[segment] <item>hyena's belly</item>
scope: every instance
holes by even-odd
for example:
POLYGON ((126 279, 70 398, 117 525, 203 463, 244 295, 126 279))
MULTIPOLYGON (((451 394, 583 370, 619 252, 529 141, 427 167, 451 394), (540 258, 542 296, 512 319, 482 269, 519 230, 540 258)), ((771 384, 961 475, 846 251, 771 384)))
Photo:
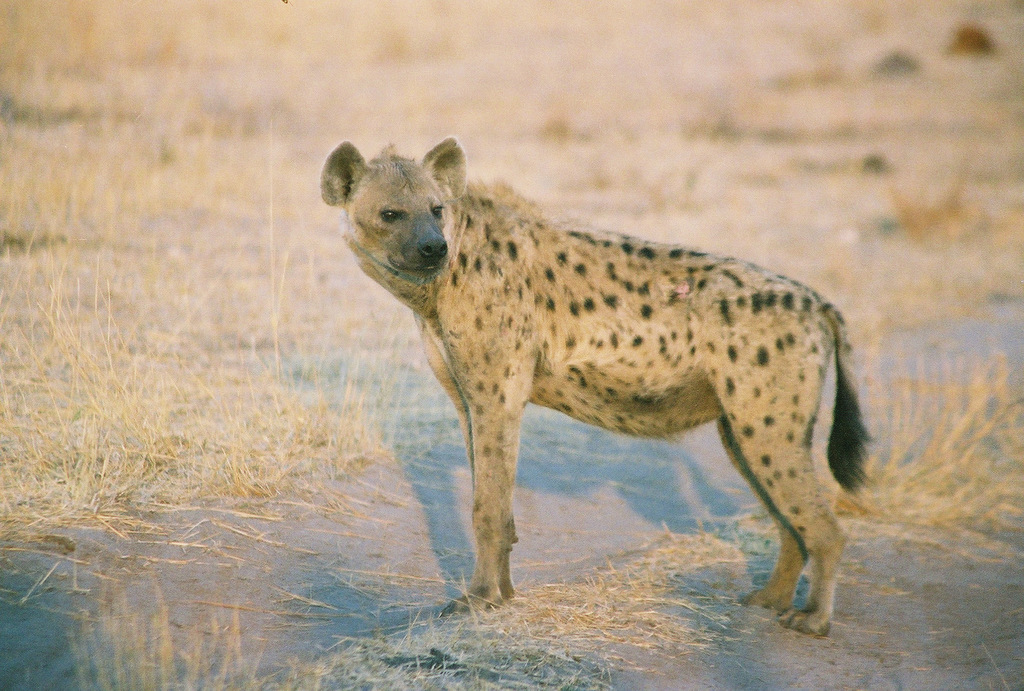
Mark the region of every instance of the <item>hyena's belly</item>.
POLYGON ((576 363, 548 369, 535 377, 531 402, 563 412, 578 420, 617 432, 637 436, 657 438, 669 438, 721 416, 721 407, 712 386, 703 373, 694 368, 686 372, 658 373, 655 368, 646 370, 600 367, 585 363, 576 363))

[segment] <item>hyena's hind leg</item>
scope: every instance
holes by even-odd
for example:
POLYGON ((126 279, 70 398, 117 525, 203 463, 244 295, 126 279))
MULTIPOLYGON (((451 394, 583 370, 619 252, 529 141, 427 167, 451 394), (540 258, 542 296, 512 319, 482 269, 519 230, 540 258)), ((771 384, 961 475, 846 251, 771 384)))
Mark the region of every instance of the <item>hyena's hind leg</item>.
MULTIPOLYGON (((743 604, 759 606, 772 609, 781 614, 792 608, 796 587, 806 561, 800 545, 783 523, 775 519, 780 535, 780 551, 772 573, 766 585, 746 595, 742 600, 743 604)), ((752 471, 737 443, 727 420, 723 417, 718 422, 718 429, 727 453, 733 464, 750 484, 764 504, 764 499, 758 489, 764 486, 757 484, 756 478, 752 480, 752 471)))
POLYGON ((757 434, 752 424, 739 423, 740 435, 736 433, 726 414, 718 421, 723 443, 731 459, 751 486, 778 526, 781 544, 778 558, 768 583, 745 598, 744 603, 768 607, 780 613, 783 625, 805 633, 827 636, 830 626, 838 565, 845 543, 845 537, 831 509, 825 490, 816 479, 810 449, 799 439, 790 441, 775 434, 757 434), (792 609, 798 579, 809 559, 811 566, 811 589, 803 609, 792 609))

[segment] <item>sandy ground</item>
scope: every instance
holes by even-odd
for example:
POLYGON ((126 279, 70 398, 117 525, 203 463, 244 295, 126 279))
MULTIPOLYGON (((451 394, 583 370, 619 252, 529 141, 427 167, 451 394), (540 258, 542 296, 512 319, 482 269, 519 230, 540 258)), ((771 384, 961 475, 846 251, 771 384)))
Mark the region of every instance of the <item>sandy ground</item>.
MULTIPOLYGON (((64 530, 2 545, 0 585, 0 680, 10 689, 60 689, 76 685, 83 625, 102 611, 131 627, 141 615, 165 609, 172 636, 214 638, 235 626, 242 657, 270 676, 294 659, 311 660, 329 654, 342 638, 400 634, 416 623, 431 620, 469 574, 472 553, 465 522, 469 512, 469 476, 452 411, 425 372, 412 367, 403 386, 420 389, 422 408, 394 411, 412 432, 396 440, 400 461, 375 460, 353 480, 325 488, 321 506, 280 500, 254 507, 183 507, 146 515, 146 528, 64 530)), ((728 622, 680 613, 680 624, 704 629, 714 640, 708 647, 653 652, 623 644, 600 654, 611 688, 1024 689, 1024 539, 1020 534, 986 535, 960 530, 897 526, 880 519, 845 518, 852 540, 845 556, 832 633, 827 639, 808 638, 781 628, 767 612, 740 606, 736 598, 767 577, 775 548, 746 551, 744 560, 694 570, 673 587, 728 622)), ((668 531, 685 534, 709 530, 725 537, 755 509, 753 497, 730 467, 711 428, 701 428, 676 445, 622 439, 570 421, 556 413, 533 408, 526 421, 515 508, 521 541, 514 553, 514 574, 521 589, 542 583, 580 579, 668 531)), ((1005 328, 1022 314, 1007 310, 1007 323, 967 324, 974 349, 998 347, 1012 358, 1024 358, 1021 332, 1005 328)), ((906 342, 950 352, 965 346, 953 324, 940 329, 905 333, 906 342)))

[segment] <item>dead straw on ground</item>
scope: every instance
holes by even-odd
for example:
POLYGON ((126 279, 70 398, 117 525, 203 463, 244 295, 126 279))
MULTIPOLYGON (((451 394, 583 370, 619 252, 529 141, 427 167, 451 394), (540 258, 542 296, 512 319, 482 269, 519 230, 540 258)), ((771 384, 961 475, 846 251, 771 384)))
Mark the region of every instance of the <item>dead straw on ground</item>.
POLYGON ((735 546, 713 535, 705 533, 691 536, 666 535, 621 563, 611 563, 578 582, 536 585, 524 588, 508 607, 482 614, 474 623, 481 629, 505 633, 514 638, 523 637, 552 644, 571 645, 574 649, 595 652, 611 645, 621 644, 646 650, 678 653, 694 647, 706 645, 721 628, 725 619, 721 613, 692 601, 683 595, 679 588, 685 575, 701 568, 743 561, 743 556, 735 546), (684 613, 700 623, 697 628, 679 614, 684 613))
MULTIPOLYGON (((625 660, 631 648, 654 656, 678 656, 708 645, 725 631, 728 618, 719 602, 697 601, 687 595, 687 579, 706 570, 730 569, 745 559, 737 546, 716 536, 704 533, 692 536, 664 535, 578 580, 554 585, 525 585, 506 607, 448 619, 415 622, 404 630, 372 638, 342 639, 336 652, 305 662, 294 661, 285 671, 257 677, 252 650, 245 649, 238 616, 240 611, 270 611, 238 604, 209 602, 209 620, 191 623, 197 629, 186 638, 176 635, 158 591, 145 610, 130 605, 123 593, 112 591, 103 595, 104 608, 96 617, 87 617, 74 643, 79 660, 79 681, 90 688, 113 689, 208 688, 212 689, 405 688, 564 688, 607 689, 611 662, 625 660)), ((317 609, 306 617, 320 617, 329 605, 281 590, 282 602, 297 601, 317 609)))
POLYGON ((726 628, 728 618, 723 607, 687 596, 686 579, 703 570, 726 568, 745 560, 737 546, 709 533, 688 536, 667 534, 578 580, 557 584, 520 586, 514 599, 499 609, 478 611, 449 620, 414 623, 409 629, 378 638, 341 640, 341 651, 309 665, 295 665, 282 688, 305 688, 313 684, 382 688, 605 688, 609 664, 632 649, 655 655, 677 656, 711 644, 726 628))
POLYGON ((122 593, 112 590, 102 595, 103 606, 97 617, 84 619, 79 634, 70 640, 78 663, 76 670, 79 687, 109 691, 161 691, 167 689, 207 689, 215 691, 230 691, 257 688, 260 680, 256 673, 260 651, 245 648, 238 611, 233 611, 224 616, 214 613, 207 621, 195 623, 196 629, 186 640, 176 635, 168 607, 158 591, 144 610, 132 605, 122 593))
MULTIPOLYGON (((927 146, 904 150, 871 134, 902 123, 880 105, 880 121, 859 132, 844 108, 799 108, 795 119, 789 101, 816 98, 814 89, 794 91, 790 77, 728 83, 721 102, 680 113, 678 98, 660 89, 635 99, 637 125, 620 121, 621 99, 588 88, 586 107, 510 80, 514 69, 481 81, 478 70, 509 48, 494 44, 491 29, 502 8, 492 3, 458 16, 423 5, 391 18, 387 2, 344 12, 327 4, 252 9, 251 4, 195 0, 186 12, 154 5, 26 0, 5 9, 0 26, 0 350, 0 451, 4 488, 0 520, 25 521, 109 511, 139 502, 192 502, 203 495, 260 497, 290 486, 313 467, 340 473, 348 461, 379 445, 358 368, 389 356, 404 362, 414 334, 408 317, 388 338, 377 334, 400 309, 339 268, 347 255, 315 193, 321 156, 338 137, 425 143, 435 136, 439 111, 470 148, 474 171, 486 178, 507 177, 550 210, 630 232, 754 259, 817 286, 828 286, 857 333, 979 309, 979 296, 1012 295, 1020 279, 1019 227, 1024 207, 1004 197, 999 156, 1014 153, 996 138, 970 142, 974 156, 956 155, 957 179, 949 194, 931 202, 928 167, 905 165, 899 181, 867 178, 838 151, 805 151, 804 141, 824 146, 837 130, 879 146, 894 163, 927 146), (922 246, 900 237, 880 237, 876 225, 892 215, 912 233, 954 218, 958 231, 922 246), (350 94, 384 82, 395 84, 391 115, 356 110, 350 94), (464 65, 446 89, 427 89, 410 68, 440 62, 464 65), (321 366, 327 354, 345 351, 343 381, 330 379, 321 366), (507 93, 518 93, 525 104, 509 117, 507 93), (725 121, 728 137, 699 135, 718 128, 725 121), (808 218, 808 209, 829 209, 825 218, 808 218), (817 251, 800 252, 810 233, 817 251), (324 69, 341 59, 351 70, 324 69)), ((603 38, 621 51, 621 15, 584 12, 583 55, 603 38)), ((535 4, 509 21, 548 50, 543 28, 560 19, 558 7, 535 4)), ((903 96, 940 120, 924 131, 943 132, 946 109, 931 107, 934 90, 903 96)), ((610 71, 608 94, 639 86, 632 72, 610 71)), ((665 9, 656 3, 632 4, 629 18, 650 22, 665 9)), ((963 97, 979 108, 1003 108, 996 95, 968 92, 963 97)), ((867 79, 846 85, 866 99, 880 85, 867 79)))
POLYGON ((870 410, 875 427, 875 442, 867 471, 871 479, 870 500, 874 502, 873 511, 885 519, 930 525, 969 526, 989 530, 1024 529, 1024 511, 1019 500, 1024 494, 1024 400, 1019 389, 1010 384, 1011 370, 1004 356, 995 356, 983 362, 949 362, 927 369, 921 364, 916 372, 887 383, 880 378, 872 380, 869 394, 870 410))
POLYGON ((193 353, 191 357, 164 349, 117 319, 100 287, 91 295, 68 295, 64 275, 51 275, 48 300, 23 328, 10 329, 1 345, 5 363, 0 385, 0 481, 6 489, 0 503, 0 519, 71 521, 92 515, 116 514, 133 505, 189 502, 201 498, 270 497, 287 488, 300 490, 311 474, 343 474, 354 457, 374 451, 376 443, 363 426, 363 394, 349 384, 339 402, 328 402, 323 389, 303 392, 290 387, 265 363, 241 353, 223 356, 193 353))

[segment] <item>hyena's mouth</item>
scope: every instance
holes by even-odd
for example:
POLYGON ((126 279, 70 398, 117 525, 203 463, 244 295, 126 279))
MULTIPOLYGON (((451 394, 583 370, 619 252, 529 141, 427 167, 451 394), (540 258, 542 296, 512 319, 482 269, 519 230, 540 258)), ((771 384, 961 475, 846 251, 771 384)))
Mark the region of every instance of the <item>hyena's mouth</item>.
POLYGON ((346 232, 345 239, 356 255, 390 275, 403 281, 413 283, 417 285, 424 285, 431 282, 439 275, 446 264, 444 258, 414 266, 407 266, 405 262, 386 256, 382 259, 376 256, 358 242, 352 234, 346 232))
POLYGON ((388 256, 386 262, 390 270, 398 272, 435 277, 446 264, 447 257, 434 258, 411 263, 402 259, 398 259, 388 256))
POLYGON ((387 255, 382 258, 378 258, 358 241, 355 236, 355 230, 347 213, 342 209, 339 220, 342 234, 346 242, 357 256, 390 275, 405 281, 420 285, 424 285, 434 280, 441 272, 446 265, 447 256, 439 256, 428 261, 423 261, 415 266, 410 266, 404 261, 387 255))

